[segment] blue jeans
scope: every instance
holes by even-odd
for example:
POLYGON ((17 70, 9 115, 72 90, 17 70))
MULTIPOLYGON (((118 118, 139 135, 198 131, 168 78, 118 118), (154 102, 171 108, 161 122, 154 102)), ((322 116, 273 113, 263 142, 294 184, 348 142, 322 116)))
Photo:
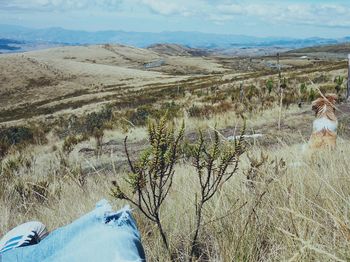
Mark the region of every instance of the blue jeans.
POLYGON ((95 210, 87 214, 70 224, 56 230, 51 233, 39 243, 35 245, 13 249, 6 252, 1 255, 3 262, 91 262, 108 262, 112 261, 119 262, 141 262, 146 261, 143 247, 141 243, 141 238, 134 219, 128 207, 113 213, 107 201, 104 200, 99 202, 95 210))

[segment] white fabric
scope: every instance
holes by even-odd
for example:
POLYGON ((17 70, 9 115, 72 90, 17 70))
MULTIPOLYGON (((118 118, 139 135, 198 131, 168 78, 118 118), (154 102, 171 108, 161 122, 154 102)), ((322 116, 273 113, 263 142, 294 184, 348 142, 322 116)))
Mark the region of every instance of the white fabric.
POLYGON ((22 245, 27 241, 31 239, 29 238, 34 235, 36 233, 38 236, 40 241, 41 240, 46 237, 48 233, 46 228, 45 225, 40 222, 36 221, 32 221, 20 225, 16 227, 7 233, 0 241, 0 253, 4 252, 11 249, 18 247, 22 245))
POLYGON ((327 129, 331 131, 336 132, 337 131, 337 127, 338 123, 339 122, 330 120, 327 118, 324 117, 314 120, 313 125, 313 130, 317 132, 320 131, 324 130, 322 129, 327 129))

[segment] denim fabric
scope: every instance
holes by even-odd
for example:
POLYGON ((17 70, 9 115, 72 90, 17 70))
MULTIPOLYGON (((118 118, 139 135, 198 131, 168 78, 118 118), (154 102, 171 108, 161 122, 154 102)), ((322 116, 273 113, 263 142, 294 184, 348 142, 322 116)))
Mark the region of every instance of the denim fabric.
POLYGON ((6 252, 2 254, 2 260, 8 262, 78 262, 82 261, 87 262, 108 262, 112 261, 119 262, 139 262, 146 261, 143 246, 142 248, 141 238, 134 219, 128 207, 113 213, 107 201, 102 201, 97 204, 96 209, 68 225, 58 229, 49 234, 46 238, 36 245, 18 248, 6 252))

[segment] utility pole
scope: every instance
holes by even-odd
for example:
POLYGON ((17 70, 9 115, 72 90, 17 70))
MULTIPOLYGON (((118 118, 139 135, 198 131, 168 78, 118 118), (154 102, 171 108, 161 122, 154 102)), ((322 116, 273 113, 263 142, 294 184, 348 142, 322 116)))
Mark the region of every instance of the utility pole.
POLYGON ((244 94, 243 86, 243 82, 241 82, 240 85, 239 89, 240 87, 240 98, 239 99, 241 104, 243 102, 244 94))
POLYGON ((278 74, 279 79, 281 79, 281 73, 280 58, 280 53, 277 53, 277 60, 278 74))
POLYGON ((283 88, 281 86, 281 72, 280 59, 280 55, 281 54, 277 53, 277 58, 278 76, 278 89, 280 97, 280 105, 278 119, 278 130, 282 129, 281 128, 281 120, 282 114, 283 92, 283 88))
POLYGON ((350 54, 348 54, 348 72, 347 87, 347 93, 346 100, 349 101, 350 101, 350 54))

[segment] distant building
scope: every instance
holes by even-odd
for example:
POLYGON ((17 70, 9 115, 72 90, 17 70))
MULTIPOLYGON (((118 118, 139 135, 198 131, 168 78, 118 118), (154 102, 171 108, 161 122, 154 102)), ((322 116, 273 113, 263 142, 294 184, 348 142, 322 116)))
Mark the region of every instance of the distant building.
POLYGON ((155 61, 154 61, 147 63, 144 64, 144 68, 147 69, 159 67, 165 64, 165 60, 163 59, 155 61))

